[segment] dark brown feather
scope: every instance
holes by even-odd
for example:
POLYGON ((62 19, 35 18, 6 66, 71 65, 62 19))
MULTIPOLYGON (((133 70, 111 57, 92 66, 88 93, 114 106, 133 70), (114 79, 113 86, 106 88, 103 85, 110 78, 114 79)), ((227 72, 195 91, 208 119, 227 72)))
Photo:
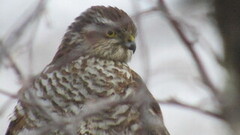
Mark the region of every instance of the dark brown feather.
POLYGON ((14 132, 18 131, 23 128, 23 127, 26 123, 24 116, 17 115, 15 120, 11 121, 8 127, 7 131, 5 135, 16 135, 16 133, 14 132))

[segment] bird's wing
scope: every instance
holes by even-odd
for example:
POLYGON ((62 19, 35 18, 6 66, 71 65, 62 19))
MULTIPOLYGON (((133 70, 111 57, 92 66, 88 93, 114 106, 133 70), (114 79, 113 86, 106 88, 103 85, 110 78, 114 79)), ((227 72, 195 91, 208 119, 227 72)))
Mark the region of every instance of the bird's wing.
POLYGON ((18 113, 17 114, 15 109, 14 119, 15 117, 15 119, 11 121, 8 127, 7 131, 5 135, 16 135, 18 131, 20 131, 23 127, 25 124, 26 123, 25 118, 24 116, 18 113))
POLYGON ((142 124, 142 128, 140 132, 141 134, 158 135, 169 135, 169 133, 166 128, 164 124, 161 110, 159 105, 157 101, 150 92, 144 82, 138 74, 133 71, 132 72, 133 76, 133 80, 137 83, 135 85, 137 93, 141 93, 139 94, 137 94, 136 101, 139 107, 140 117, 142 124))
POLYGON ((135 84, 136 90, 140 93, 139 95, 144 97, 140 97, 142 104, 148 104, 149 110, 150 108, 153 112, 154 113, 162 119, 162 114, 161 110, 157 101, 153 96, 148 89, 146 85, 142 79, 136 72, 132 71, 133 77, 134 82, 136 82, 136 86, 135 84))

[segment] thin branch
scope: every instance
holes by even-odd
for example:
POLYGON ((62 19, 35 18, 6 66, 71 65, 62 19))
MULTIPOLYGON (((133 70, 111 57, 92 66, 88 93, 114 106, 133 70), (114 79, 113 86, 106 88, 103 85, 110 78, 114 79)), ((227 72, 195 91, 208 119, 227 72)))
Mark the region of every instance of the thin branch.
POLYGON ((182 103, 181 102, 174 99, 170 99, 168 100, 164 100, 166 101, 160 100, 157 101, 161 104, 168 104, 175 105, 185 108, 201 113, 206 115, 211 116, 218 119, 223 120, 225 120, 221 114, 216 113, 202 109, 196 106, 194 106, 182 103))
POLYGON ((3 58, 7 58, 7 59, 10 63, 10 65, 15 72, 17 76, 19 81, 23 82, 25 80, 24 76, 21 71, 18 67, 14 60, 13 61, 12 57, 9 52, 11 51, 8 49, 17 44, 16 43, 21 39, 21 37, 25 34, 23 34, 30 25, 30 24, 34 22, 39 21, 39 19, 38 19, 41 15, 44 10, 46 3, 47 0, 40 0, 36 7, 30 13, 23 21, 19 23, 19 25, 12 30, 4 40, 0 42, 0 62, 3 58))
MULTIPOLYGON (((6 57, 10 63, 10 67, 12 67, 12 68, 15 72, 17 76, 19 81, 24 81, 24 76, 19 68, 15 62, 12 58, 12 57, 8 52, 6 49, 5 52, 6 57)), ((1 49, 5 48, 3 47, 3 45, 1 49)))
POLYGON ((17 99, 19 97, 15 94, 12 94, 8 92, 5 91, 7 90, 4 90, 0 89, 0 94, 7 96, 14 99, 17 99))
POLYGON ((167 18, 170 22, 170 23, 173 27, 179 36, 180 38, 191 54, 197 65, 197 67, 199 71, 204 83, 208 86, 213 94, 217 100, 219 102, 220 102, 219 95, 219 91, 214 85, 208 75, 202 61, 197 53, 194 49, 194 43, 189 40, 181 28, 181 24, 178 21, 170 12, 164 1, 165 0, 159 0, 159 3, 161 8, 164 12, 167 18))
MULTIPOLYGON (((31 33, 32 33, 27 43, 26 44, 29 51, 28 57, 29 59, 29 66, 28 64, 29 68, 29 73, 28 75, 32 76, 33 72, 33 58, 34 60, 33 54, 33 50, 34 40, 35 40, 38 29, 38 28, 40 21, 36 21, 31 33)), ((39 19, 41 18, 36 18, 39 19)))
POLYGON ((9 106, 15 102, 12 101, 15 101, 11 98, 9 98, 9 99, 5 101, 0 109, 0 116, 4 114, 7 110, 8 108, 9 110, 9 106))
MULTIPOLYGON (((142 55, 143 55, 145 56, 141 58, 142 60, 142 66, 144 70, 144 74, 143 79, 144 77, 144 82, 147 83, 149 79, 150 75, 150 65, 149 56, 150 58, 149 53, 149 49, 146 42, 143 34, 143 30, 141 26, 142 24, 141 19, 141 15, 148 13, 152 13, 151 12, 156 10, 156 8, 152 8, 152 9, 142 12, 139 13, 134 16, 134 18, 136 21, 136 23, 138 27, 138 37, 141 48, 140 50, 142 55)), ((139 7, 138 3, 133 3, 132 6, 133 4, 133 9, 137 9, 135 10, 138 11, 139 7)))
POLYGON ((9 36, 7 36, 3 42, 3 45, 6 47, 11 47, 16 44, 16 43, 23 35, 23 34, 30 25, 32 23, 38 19, 41 15, 45 8, 46 2, 48 0, 39 0, 39 2, 33 11, 29 12, 32 13, 26 17, 23 21, 19 23, 19 25, 10 32, 9 36))

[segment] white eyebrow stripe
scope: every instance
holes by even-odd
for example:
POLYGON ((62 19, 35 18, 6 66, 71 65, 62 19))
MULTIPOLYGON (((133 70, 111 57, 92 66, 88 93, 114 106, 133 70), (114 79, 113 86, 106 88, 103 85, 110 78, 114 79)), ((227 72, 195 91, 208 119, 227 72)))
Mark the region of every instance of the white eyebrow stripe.
POLYGON ((105 24, 111 25, 115 25, 115 21, 114 23, 112 20, 101 17, 96 17, 98 18, 95 18, 97 22, 99 22, 105 24))
POLYGON ((96 16, 96 18, 95 18, 97 22, 104 23, 105 24, 114 25, 115 23, 113 21, 102 16, 101 14, 97 13, 96 16))
MULTIPOLYGON (((95 22, 97 22, 112 26, 116 26, 117 24, 114 22, 112 20, 97 16, 95 19, 95 22)), ((97 25, 93 24, 88 24, 90 25, 86 25, 83 29, 85 31, 99 31, 103 29, 100 29, 97 25)))
POLYGON ((88 25, 84 27, 83 26, 83 31, 99 31, 99 29, 96 25, 92 24, 90 24, 88 25))

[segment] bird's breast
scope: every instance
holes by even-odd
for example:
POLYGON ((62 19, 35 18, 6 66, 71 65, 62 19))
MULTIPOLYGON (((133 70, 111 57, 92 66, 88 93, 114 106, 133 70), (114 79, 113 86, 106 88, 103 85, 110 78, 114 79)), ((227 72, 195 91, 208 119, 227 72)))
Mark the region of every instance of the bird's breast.
MULTIPOLYGON (((82 57, 58 69, 51 72, 44 72, 34 81, 32 89, 35 90, 29 90, 36 98, 43 107, 54 116, 60 117, 70 117, 78 115, 82 112, 88 103, 95 101, 96 103, 101 100, 107 98, 111 98, 115 99, 115 97, 127 98, 134 90, 128 87, 134 82, 132 78, 131 69, 124 63, 111 61, 85 56, 87 57, 82 57)), ((135 108, 129 104, 121 104, 119 105, 114 105, 109 108, 105 108, 104 111, 99 111, 98 115, 94 115, 83 121, 78 125, 82 126, 81 131, 86 130, 90 128, 98 128, 104 130, 104 128, 113 128, 118 125, 122 125, 121 128, 127 127, 132 128, 136 128, 134 122, 139 116, 139 114, 135 108), (134 123, 130 126, 128 124, 130 123, 134 123)), ((45 121, 37 120, 40 119, 50 119, 45 116, 40 116, 37 109, 29 111, 26 115, 29 115, 27 122, 32 123, 39 121, 33 125, 37 126, 45 125, 45 121)), ((29 94, 27 91, 25 94, 25 99, 29 98, 29 94)))
POLYGON ((49 100, 53 106, 62 110, 63 112, 71 110, 72 113, 77 110, 73 108, 69 108, 69 104, 75 104, 79 105, 83 104, 89 100, 106 97, 118 95, 124 96, 128 96, 129 93, 128 90, 129 85, 132 83, 132 78, 131 69, 125 63, 110 61, 88 56, 84 56, 58 69, 51 72, 42 73, 38 79, 34 82, 34 87, 37 91, 37 95, 43 99, 49 100), (62 108, 67 109, 63 110, 62 108))

